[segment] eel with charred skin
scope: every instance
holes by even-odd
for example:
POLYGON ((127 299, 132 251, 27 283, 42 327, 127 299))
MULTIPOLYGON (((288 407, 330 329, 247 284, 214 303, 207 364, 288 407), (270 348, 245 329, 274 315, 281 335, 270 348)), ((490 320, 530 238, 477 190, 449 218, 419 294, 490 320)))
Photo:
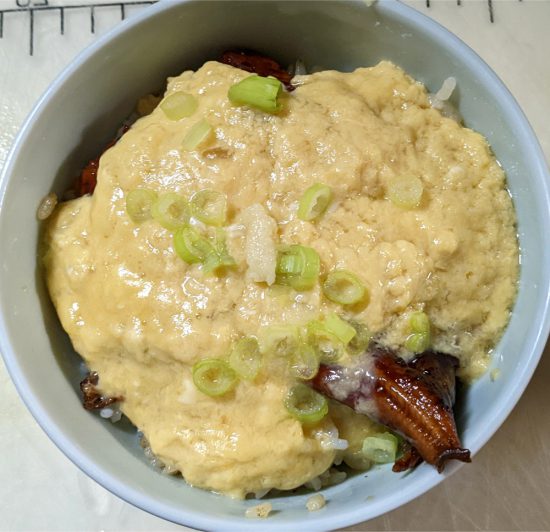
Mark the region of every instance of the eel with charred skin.
POLYGON ((249 50, 235 50, 223 52, 219 62, 227 64, 240 69, 266 77, 270 76, 274 77, 283 83, 288 91, 292 91, 295 87, 291 83, 292 75, 287 71, 278 63, 274 60, 268 57, 249 50))
POLYGON ((108 397, 101 394, 97 388, 97 385, 99 381, 99 377, 97 372, 89 372, 86 376, 80 383, 80 387, 82 395, 82 401, 83 407, 87 410, 97 410, 102 409, 114 403, 123 401, 123 397, 108 397))
POLYGON ((353 366, 321 365, 319 372, 311 382, 312 387, 321 393, 344 404, 386 426, 403 436, 411 447, 394 466, 394 471, 402 471, 419 463, 422 459, 433 465, 442 473, 447 460, 454 459, 470 463, 470 451, 462 448, 457 434, 453 411, 458 360, 454 356, 428 351, 407 363, 388 349, 375 346, 359 357, 353 366))

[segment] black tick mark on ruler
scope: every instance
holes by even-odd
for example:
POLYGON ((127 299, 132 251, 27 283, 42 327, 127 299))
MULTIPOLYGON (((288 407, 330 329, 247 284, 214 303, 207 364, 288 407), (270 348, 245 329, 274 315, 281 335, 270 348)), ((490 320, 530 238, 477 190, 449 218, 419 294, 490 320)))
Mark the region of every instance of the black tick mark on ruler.
MULTIPOLYGON (((491 24, 495 22, 494 0, 487 0, 487 4, 489 16, 489 20, 491 24)), ((428 8, 432 7, 432 0, 425 0, 426 2, 426 7, 428 8)), ((461 0, 456 0, 456 5, 460 7, 461 6, 463 5, 461 0)), ((521 3, 524 0, 516 0, 521 3)))
POLYGON ((5 9, 0 9, 0 38, 4 38, 4 25, 5 15, 19 13, 28 13, 29 21, 29 55, 34 55, 34 39, 35 13, 58 10, 60 19, 60 34, 65 35, 65 10, 90 9, 90 27, 91 33, 95 33, 96 25, 95 16, 96 8, 120 7, 120 20, 126 19, 126 6, 144 6, 154 4, 157 0, 132 1, 104 3, 100 4, 94 3, 79 4, 59 5, 54 6, 48 4, 48 0, 16 0, 17 8, 5 9))

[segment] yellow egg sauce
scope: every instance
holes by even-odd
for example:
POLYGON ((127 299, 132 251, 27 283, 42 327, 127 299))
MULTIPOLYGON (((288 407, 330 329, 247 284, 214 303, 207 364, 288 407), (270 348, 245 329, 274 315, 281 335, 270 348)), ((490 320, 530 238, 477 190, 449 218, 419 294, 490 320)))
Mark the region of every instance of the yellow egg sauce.
POLYGON ((460 358, 459 376, 470 381, 487 369, 491 350, 508 322, 518 277, 518 252, 513 205, 505 186, 505 176, 484 138, 430 107, 426 88, 389 62, 347 73, 328 71, 296 77, 297 90, 281 95, 282 110, 274 115, 230 102, 227 90, 250 74, 214 61, 197 70, 169 79, 166 96, 183 90, 199 102, 192 115, 171 121, 159 106, 140 120, 101 158, 95 194, 59 204, 45 231, 47 285, 60 319, 77 352, 100 377, 99 389, 108 396, 123 396, 122 411, 144 434, 156 456, 179 471, 189 484, 237 497, 271 488, 292 489, 324 473, 338 454, 330 444, 337 426, 340 438, 349 440, 349 463, 356 463, 362 440, 381 427, 345 407, 333 405, 324 420, 309 426, 290 416, 283 399, 295 381, 282 362, 266 355, 259 373, 253 380, 239 379, 233 390, 214 398, 199 391, 192 380, 192 366, 203 358, 226 359, 234 341, 244 336, 262 337, 268 327, 288 324, 300 326, 333 312, 365 325, 378 342, 397 350, 405 358, 413 356, 403 347, 410 333, 409 318, 413 311, 424 311, 430 318, 432 348, 460 358), (126 213, 126 195, 137 187, 189 196, 205 188, 222 193, 227 197, 226 246, 236 264, 217 274, 204 274, 200 263, 187 264, 174 252, 173 232, 151 219, 136 224, 126 213), (280 247, 294 243, 313 248, 321 257, 321 281, 301 292, 273 283, 272 261, 280 247), (322 277, 334 269, 349 269, 368 289, 369 299, 346 309, 323 296, 322 277), (301 221, 296 215, 303 192, 317 182, 332 188, 332 198, 326 211, 313 221, 301 221), (211 125, 211 132, 195 150, 182 147, 192 128, 202 120, 211 125))

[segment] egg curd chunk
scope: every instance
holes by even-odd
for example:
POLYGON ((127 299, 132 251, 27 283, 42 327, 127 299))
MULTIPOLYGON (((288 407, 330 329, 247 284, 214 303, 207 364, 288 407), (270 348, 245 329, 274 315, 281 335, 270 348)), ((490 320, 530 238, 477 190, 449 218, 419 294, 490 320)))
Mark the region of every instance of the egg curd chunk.
MULTIPOLYGON (((62 325, 90 369, 98 372, 100 390, 108 396, 123 396, 122 411, 145 435, 154 453, 193 485, 236 497, 273 488, 292 489, 324 473, 335 461, 334 434, 349 442, 348 453, 356 458, 363 439, 381 427, 345 407, 332 405, 327 416, 312 424, 303 424, 285 409, 284 398, 296 380, 282 360, 264 354, 259 372, 251 379, 240 379, 223 395, 211 396, 199 391, 192 378, 193 365, 205 358, 226 360, 234 342, 243 337, 262 338, 271 326, 301 326, 333 313, 365 326, 378 342, 395 349, 406 359, 411 312, 422 311, 430 317, 432 348, 460 358, 459 376, 470 381, 486 371, 491 350, 507 323, 516 291, 518 256, 514 211, 503 173, 484 137, 431 109, 425 87, 388 62, 346 73, 327 71, 295 77, 296 91, 280 95, 281 110, 273 114, 230 102, 228 89, 251 74, 216 62, 207 62, 201 69, 169 79, 165 97, 182 93, 192 96, 181 118, 169 117, 162 103, 135 124, 101 157, 95 194, 59 204, 44 233, 46 282, 62 325), (179 194, 188 199, 201 189, 225 195, 224 245, 235 263, 218 273, 206 273, 201 261, 189 264, 175 252, 174 232, 151 218, 137 223, 127 214, 127 194, 137 189, 179 194), (320 256, 321 278, 312 288, 300 291, 274 283, 272 261, 281 247, 297 244, 311 248, 320 256), (351 271, 369 292, 362 304, 342 306, 323 296, 322 278, 337 268, 351 271), (307 189, 318 182, 329 187, 332 195, 325 212, 307 222, 298 217, 299 202, 307 189), (249 262, 265 260, 257 274, 249 262), (414 204, 402 197, 412 190, 416 197, 414 204)), ((191 217, 190 223, 198 235, 215 228, 191 217)))

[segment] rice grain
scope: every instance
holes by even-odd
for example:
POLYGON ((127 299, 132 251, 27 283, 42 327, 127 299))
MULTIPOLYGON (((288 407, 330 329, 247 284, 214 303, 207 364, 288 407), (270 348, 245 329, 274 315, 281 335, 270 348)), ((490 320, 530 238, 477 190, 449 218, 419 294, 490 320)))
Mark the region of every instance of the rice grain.
POLYGON ((316 494, 310 497, 309 497, 306 503, 306 507, 308 511, 312 512, 313 511, 318 511, 326 505, 326 501, 325 497, 321 494, 316 494))
POLYGON ((250 507, 246 510, 245 515, 248 518, 267 518, 270 513, 271 513, 272 509, 272 505, 269 503, 263 503, 258 505, 250 507))
POLYGON ((50 217, 54 210, 58 202, 58 199, 56 194, 52 192, 46 196, 42 199, 37 210, 37 218, 41 221, 45 220, 50 217))

